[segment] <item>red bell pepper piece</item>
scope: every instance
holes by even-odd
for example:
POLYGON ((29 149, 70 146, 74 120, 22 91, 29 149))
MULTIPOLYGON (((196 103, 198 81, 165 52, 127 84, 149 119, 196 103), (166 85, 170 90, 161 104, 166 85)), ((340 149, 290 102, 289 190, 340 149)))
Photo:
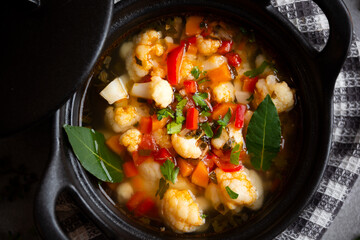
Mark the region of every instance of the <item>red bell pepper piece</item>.
POLYGON ((195 108, 191 108, 187 110, 186 124, 186 128, 190 130, 194 130, 198 129, 198 123, 199 113, 197 109, 195 108))
POLYGON ((187 50, 189 46, 196 43, 196 36, 192 36, 194 37, 191 37, 181 40, 180 45, 182 46, 186 46, 186 48, 187 50))
POLYGON ((168 53, 167 60, 168 78, 168 82, 172 85, 177 85, 177 84, 179 81, 180 70, 184 52, 185 52, 185 44, 174 49, 170 52, 168 53))
POLYGON ((154 208, 155 204, 154 200, 150 197, 147 197, 139 204, 135 211, 135 215, 137 216, 141 216, 145 215, 151 211, 154 208))
POLYGON ((142 117, 140 120, 139 128, 140 132, 146 134, 150 134, 152 131, 152 118, 150 117, 142 117))
POLYGON ((188 80, 189 81, 184 81, 184 83, 185 91, 189 94, 193 94, 197 92, 197 83, 196 81, 188 80))
POLYGON ((132 152, 132 158, 135 165, 136 166, 138 166, 144 162, 148 160, 152 160, 153 158, 154 157, 150 155, 146 156, 143 156, 139 154, 139 151, 136 151, 132 152))
POLYGON ((218 167, 225 172, 235 172, 241 170, 243 166, 242 165, 242 164, 237 165, 230 163, 230 153, 232 152, 227 152, 220 158, 214 154, 212 157, 212 159, 217 166, 218 167))
POLYGON ((122 164, 124 165, 122 165, 124 172, 125 176, 129 178, 138 175, 138 171, 134 163, 135 162, 129 161, 122 164))
POLYGON ((127 207, 129 211, 134 211, 146 197, 147 197, 145 192, 144 192, 138 191, 140 192, 135 192, 135 194, 130 198, 126 204, 127 207))
POLYGON ((158 152, 154 154, 154 161, 159 162, 161 164, 163 164, 168 158, 171 161, 173 161, 173 157, 169 151, 165 148, 161 148, 158 152))
POLYGON ((242 128, 244 124, 244 118, 246 107, 245 105, 238 105, 235 111, 235 127, 238 128, 242 128))
POLYGON ((244 82, 242 90, 245 91, 250 92, 254 92, 255 86, 258 80, 258 77, 250 78, 246 77, 244 80, 244 82))
POLYGON ((140 144, 139 145, 139 149, 144 150, 158 151, 158 147, 153 136, 150 134, 144 134, 142 138, 142 140, 140 144))
POLYGON ((224 55, 225 54, 231 51, 233 43, 231 40, 223 40, 220 47, 219 47, 217 52, 220 54, 224 55))
POLYGON ((213 170, 215 165, 214 162, 213 158, 216 157, 214 154, 208 153, 202 160, 207 168, 209 172, 213 170))
POLYGON ((241 57, 237 53, 233 52, 228 52, 230 53, 226 53, 225 56, 227 58, 228 62, 229 65, 235 67, 239 67, 242 61, 241 57))

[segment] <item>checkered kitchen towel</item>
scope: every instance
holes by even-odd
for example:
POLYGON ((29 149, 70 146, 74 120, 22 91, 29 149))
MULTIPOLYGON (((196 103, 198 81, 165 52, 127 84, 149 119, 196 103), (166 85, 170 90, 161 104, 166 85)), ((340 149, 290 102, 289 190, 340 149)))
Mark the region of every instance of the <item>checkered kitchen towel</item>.
MULTIPOLYGON (((312 200, 295 222, 275 239, 320 239, 337 214, 360 173, 360 85, 360 43, 358 39, 354 37, 347 59, 337 79, 334 97, 334 125, 332 146, 328 164, 325 173, 318 190, 312 200)), ((325 16, 319 7, 311 1, 307 0, 271 0, 272 5, 288 18, 308 39, 316 49, 321 50, 326 43, 329 33, 329 25, 325 16)), ((72 202, 69 196, 63 195, 58 199, 57 211, 60 223, 71 239, 90 239, 97 240, 105 238, 79 210, 72 202)))

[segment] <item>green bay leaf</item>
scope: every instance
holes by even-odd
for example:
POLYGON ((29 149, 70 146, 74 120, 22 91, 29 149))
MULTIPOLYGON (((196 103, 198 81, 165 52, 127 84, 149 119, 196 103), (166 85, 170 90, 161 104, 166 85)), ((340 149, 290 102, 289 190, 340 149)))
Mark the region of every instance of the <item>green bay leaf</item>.
POLYGON ((64 125, 65 132, 66 132, 70 143, 75 154, 78 159, 83 167, 93 175, 99 179, 103 181, 110 182, 121 182, 124 176, 122 168, 122 159, 108 148, 105 143, 105 139, 103 134, 95 131, 95 130, 84 127, 64 125))
POLYGON ((281 129, 279 117, 276 108, 269 95, 268 94, 260 104, 257 109, 254 113, 249 123, 246 138, 246 143, 247 149, 251 157, 251 162, 253 166, 257 169, 268 170, 272 163, 272 159, 276 156, 280 149, 281 135, 281 129))

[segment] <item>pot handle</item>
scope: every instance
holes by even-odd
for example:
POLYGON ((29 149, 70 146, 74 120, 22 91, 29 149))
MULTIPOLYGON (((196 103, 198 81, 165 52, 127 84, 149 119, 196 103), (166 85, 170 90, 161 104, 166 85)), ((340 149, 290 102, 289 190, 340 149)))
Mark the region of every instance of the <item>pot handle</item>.
POLYGON ((62 144, 60 130, 61 132, 60 121, 60 110, 57 110, 55 115, 54 130, 53 154, 49 165, 43 177, 35 200, 34 215, 35 223, 40 234, 45 239, 51 239, 68 240, 68 238, 61 228, 57 219, 55 210, 57 197, 62 191, 68 188, 73 188, 68 176, 66 164, 62 163, 62 159, 66 159, 63 155, 61 144, 62 144))
POLYGON ((332 96, 334 85, 338 75, 347 56, 352 39, 352 23, 348 9, 342 0, 312 0, 321 8, 328 20, 330 28, 330 32, 328 40, 323 50, 319 52, 315 50, 305 37, 287 18, 271 5, 269 0, 258 0, 263 3, 267 1, 269 5, 265 6, 268 11, 278 19, 281 21, 283 26, 290 29, 291 32, 298 32, 297 36, 306 53, 314 62, 315 66, 321 70, 321 76, 324 93, 328 93, 332 96))

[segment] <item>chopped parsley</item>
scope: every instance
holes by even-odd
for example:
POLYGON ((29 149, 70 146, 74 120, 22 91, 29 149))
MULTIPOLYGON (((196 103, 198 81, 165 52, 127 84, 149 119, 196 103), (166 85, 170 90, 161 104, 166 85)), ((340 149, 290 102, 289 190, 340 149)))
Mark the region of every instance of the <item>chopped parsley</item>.
POLYGON ((208 117, 211 116, 211 113, 206 111, 203 111, 199 114, 202 116, 208 117))
POLYGON ((179 93, 175 93, 175 97, 178 102, 180 102, 183 98, 179 93))
POLYGON ((202 79, 197 81, 198 85, 202 84, 202 83, 210 81, 209 79, 205 78, 202 79))
POLYGON ((155 195, 155 196, 159 195, 160 199, 163 199, 165 193, 169 187, 169 183, 163 178, 162 177, 159 181, 159 187, 155 195))
POLYGON ((165 178, 166 180, 170 181, 175 184, 176 179, 179 172, 179 168, 177 167, 175 167, 174 163, 168 159, 160 166, 160 170, 162 174, 165 178))
POLYGON ((209 110, 209 108, 206 102, 205 103, 205 99, 209 98, 208 97, 208 93, 204 92, 205 93, 195 93, 192 97, 197 107, 198 106, 199 106, 205 110, 209 110))
POLYGON ((232 149, 230 157, 230 163, 237 165, 239 165, 240 151, 241 153, 240 148, 240 144, 236 144, 234 148, 232 149))
POLYGON ((215 139, 220 137, 222 133, 223 127, 219 127, 215 134, 213 138, 215 139))
POLYGON ((265 61, 263 61, 263 62, 259 67, 252 70, 248 71, 245 72, 244 75, 250 78, 253 78, 263 73, 266 68, 266 67, 272 65, 269 62, 265 61))
POLYGON ((201 127, 204 131, 206 135, 210 138, 214 137, 212 136, 214 135, 212 130, 208 122, 204 122, 206 123, 201 124, 201 127))
POLYGON ((168 124, 167 125, 167 134, 175 134, 180 132, 182 128, 182 123, 177 123, 174 121, 168 124))
POLYGON ((187 103, 187 99, 183 99, 177 104, 176 109, 176 123, 181 124, 182 124, 182 123, 185 119, 184 115, 183 114, 183 109, 187 103))
POLYGON ((239 194, 231 190, 229 186, 226 186, 225 188, 227 192, 231 199, 237 199, 239 194))
POLYGON ((217 122, 220 126, 224 127, 228 125, 226 124, 228 124, 230 120, 232 115, 231 113, 231 109, 229 108, 226 114, 223 119, 219 119, 217 122))
POLYGON ((246 101, 251 102, 254 98, 254 94, 253 94, 247 99, 246 100, 246 101))
POLYGON ((199 75, 205 75, 206 73, 206 71, 202 71, 196 66, 192 68, 191 73, 194 78, 197 79, 201 76, 199 75))
POLYGON ((167 107, 167 108, 162 109, 158 110, 156 114, 157 116, 157 118, 159 121, 166 117, 169 117, 174 118, 174 111, 171 109, 167 107))

